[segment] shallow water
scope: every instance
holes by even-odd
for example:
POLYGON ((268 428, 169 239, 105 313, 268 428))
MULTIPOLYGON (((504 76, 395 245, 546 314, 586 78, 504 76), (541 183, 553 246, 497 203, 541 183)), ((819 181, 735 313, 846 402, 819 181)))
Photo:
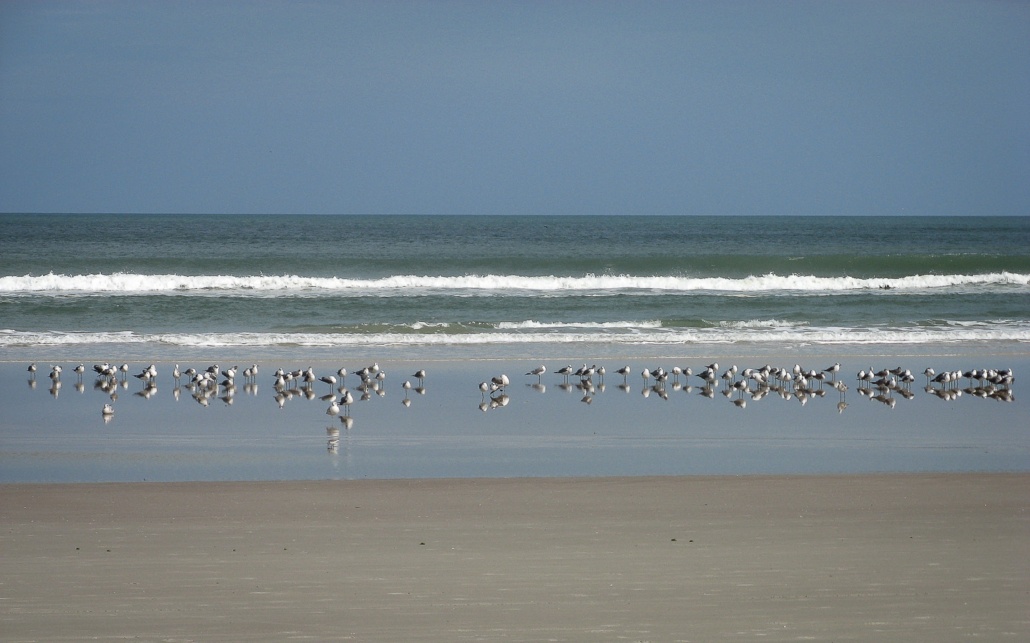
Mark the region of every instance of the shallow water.
MULTIPOLYGON (((540 363, 525 359, 408 362, 400 359, 380 362, 388 377, 362 401, 354 374, 344 382, 358 400, 335 416, 325 414, 336 388, 317 381, 309 392, 297 391, 279 405, 271 376, 277 366, 292 369, 312 366, 320 377, 344 366, 353 371, 365 363, 265 362, 253 386, 238 377, 231 397, 224 387, 205 397, 173 383, 170 363, 157 363, 159 375, 152 390, 133 377, 115 387, 114 415, 106 422, 100 411, 112 398, 89 372, 80 383, 66 362, 59 387, 53 387, 45 364, 31 380, 24 363, 0 363, 0 482, 334 479, 379 478, 863 473, 876 472, 1030 471, 1030 416, 1021 397, 1018 375, 1030 366, 1027 356, 875 357, 864 355, 842 361, 840 377, 850 389, 843 395, 826 383, 809 397, 772 391, 760 398, 730 391, 721 383, 707 393, 696 376, 655 388, 638 375, 643 368, 688 366, 699 372, 707 362, 696 359, 634 361, 627 383, 613 372, 623 363, 607 362, 605 381, 594 375, 591 389, 552 373, 567 361, 549 363, 543 378, 522 375, 540 363), (921 373, 908 393, 896 390, 878 400, 859 393, 858 369, 900 366, 920 374, 927 365, 939 370, 985 366, 1014 368, 1018 378, 1011 388, 982 399, 970 391, 945 395, 939 385, 928 393, 921 373), (478 383, 503 372, 512 380, 503 397, 481 394, 478 383), (410 374, 422 366, 429 370, 422 391, 410 374), (401 388, 404 380, 412 381, 413 391, 401 388)), ((729 358, 720 364, 794 366, 794 357, 729 358)), ((811 357, 805 367, 826 368, 825 357, 811 357)), ((180 365, 206 369, 210 361, 180 365)), ((134 364, 129 373, 138 373, 146 364, 134 364)))

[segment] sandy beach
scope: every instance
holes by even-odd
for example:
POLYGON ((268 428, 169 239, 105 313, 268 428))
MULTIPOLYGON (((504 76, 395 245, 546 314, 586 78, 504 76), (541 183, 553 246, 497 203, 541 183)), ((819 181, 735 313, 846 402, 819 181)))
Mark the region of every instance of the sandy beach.
POLYGON ((683 477, 12 485, 0 485, 3 567, 0 577, 0 630, 8 641, 112 639, 226 641, 249 640, 618 640, 641 641, 785 640, 1025 640, 1030 634, 1030 492, 1028 474, 919 474, 824 477, 683 477))

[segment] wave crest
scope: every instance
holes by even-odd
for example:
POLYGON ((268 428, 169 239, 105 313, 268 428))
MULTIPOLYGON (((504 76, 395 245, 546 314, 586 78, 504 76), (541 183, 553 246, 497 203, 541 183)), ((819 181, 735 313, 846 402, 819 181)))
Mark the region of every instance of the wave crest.
POLYGON ((924 275, 884 278, 827 277, 811 275, 754 275, 741 278, 710 277, 609 275, 588 274, 581 276, 466 275, 461 276, 399 275, 366 279, 288 275, 151 275, 119 272, 108 274, 67 275, 61 274, 10 276, 0 277, 0 293, 11 295, 141 295, 164 294, 170 295, 305 296, 345 295, 350 296, 410 295, 432 293, 450 294, 461 293, 484 295, 570 293, 685 293, 694 292, 735 293, 784 292, 833 293, 882 289, 908 292, 928 290, 998 287, 1030 288, 1030 275, 1006 272, 978 274, 924 275))

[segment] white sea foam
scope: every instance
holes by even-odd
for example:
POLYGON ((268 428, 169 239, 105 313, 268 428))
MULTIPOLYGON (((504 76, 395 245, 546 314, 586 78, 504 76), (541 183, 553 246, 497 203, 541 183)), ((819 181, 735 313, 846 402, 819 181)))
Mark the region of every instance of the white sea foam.
POLYGON ((559 329, 633 329, 662 328, 662 321, 625 321, 603 322, 545 322, 528 320, 519 322, 498 322, 495 327, 501 330, 559 329))
POLYGON ((148 275, 129 273, 74 275, 55 274, 0 277, 0 293, 11 295, 118 295, 151 295, 318 296, 340 294, 351 296, 405 295, 438 292, 448 294, 549 294, 629 292, 635 294, 701 292, 731 293, 792 292, 827 293, 881 289, 908 292, 1015 287, 1020 293, 1030 289, 1030 274, 1001 272, 964 275, 917 275, 889 278, 823 277, 808 275, 755 275, 741 278, 665 276, 603 275, 563 276, 477 275, 452 276, 400 275, 371 279, 350 279, 334 277, 309 277, 294 275, 148 275))
POLYGON ((758 345, 823 344, 829 345, 896 344, 906 345, 993 342, 1030 342, 1030 326, 1024 322, 1001 322, 970 325, 957 322, 928 327, 878 328, 835 328, 787 324, 721 325, 709 328, 662 328, 653 326, 613 329, 590 329, 587 324, 571 324, 557 332, 543 332, 538 328, 504 329, 482 332, 429 334, 416 332, 350 333, 259 333, 255 332, 209 333, 55 332, 0 330, 0 348, 97 345, 106 344, 147 344, 188 347, 277 347, 300 346, 325 347, 424 346, 464 346, 514 344, 573 344, 594 343, 636 345, 641 344, 705 344, 746 343, 758 345))

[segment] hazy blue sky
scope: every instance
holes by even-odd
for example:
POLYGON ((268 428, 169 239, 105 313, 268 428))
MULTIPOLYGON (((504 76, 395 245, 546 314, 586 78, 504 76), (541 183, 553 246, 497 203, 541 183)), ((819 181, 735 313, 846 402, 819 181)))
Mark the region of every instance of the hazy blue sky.
POLYGON ((1030 214, 1030 3, 1018 1, 700 2, 207 2, 49 2, 8 0, 0 3, 0 211, 313 213, 1030 214))

